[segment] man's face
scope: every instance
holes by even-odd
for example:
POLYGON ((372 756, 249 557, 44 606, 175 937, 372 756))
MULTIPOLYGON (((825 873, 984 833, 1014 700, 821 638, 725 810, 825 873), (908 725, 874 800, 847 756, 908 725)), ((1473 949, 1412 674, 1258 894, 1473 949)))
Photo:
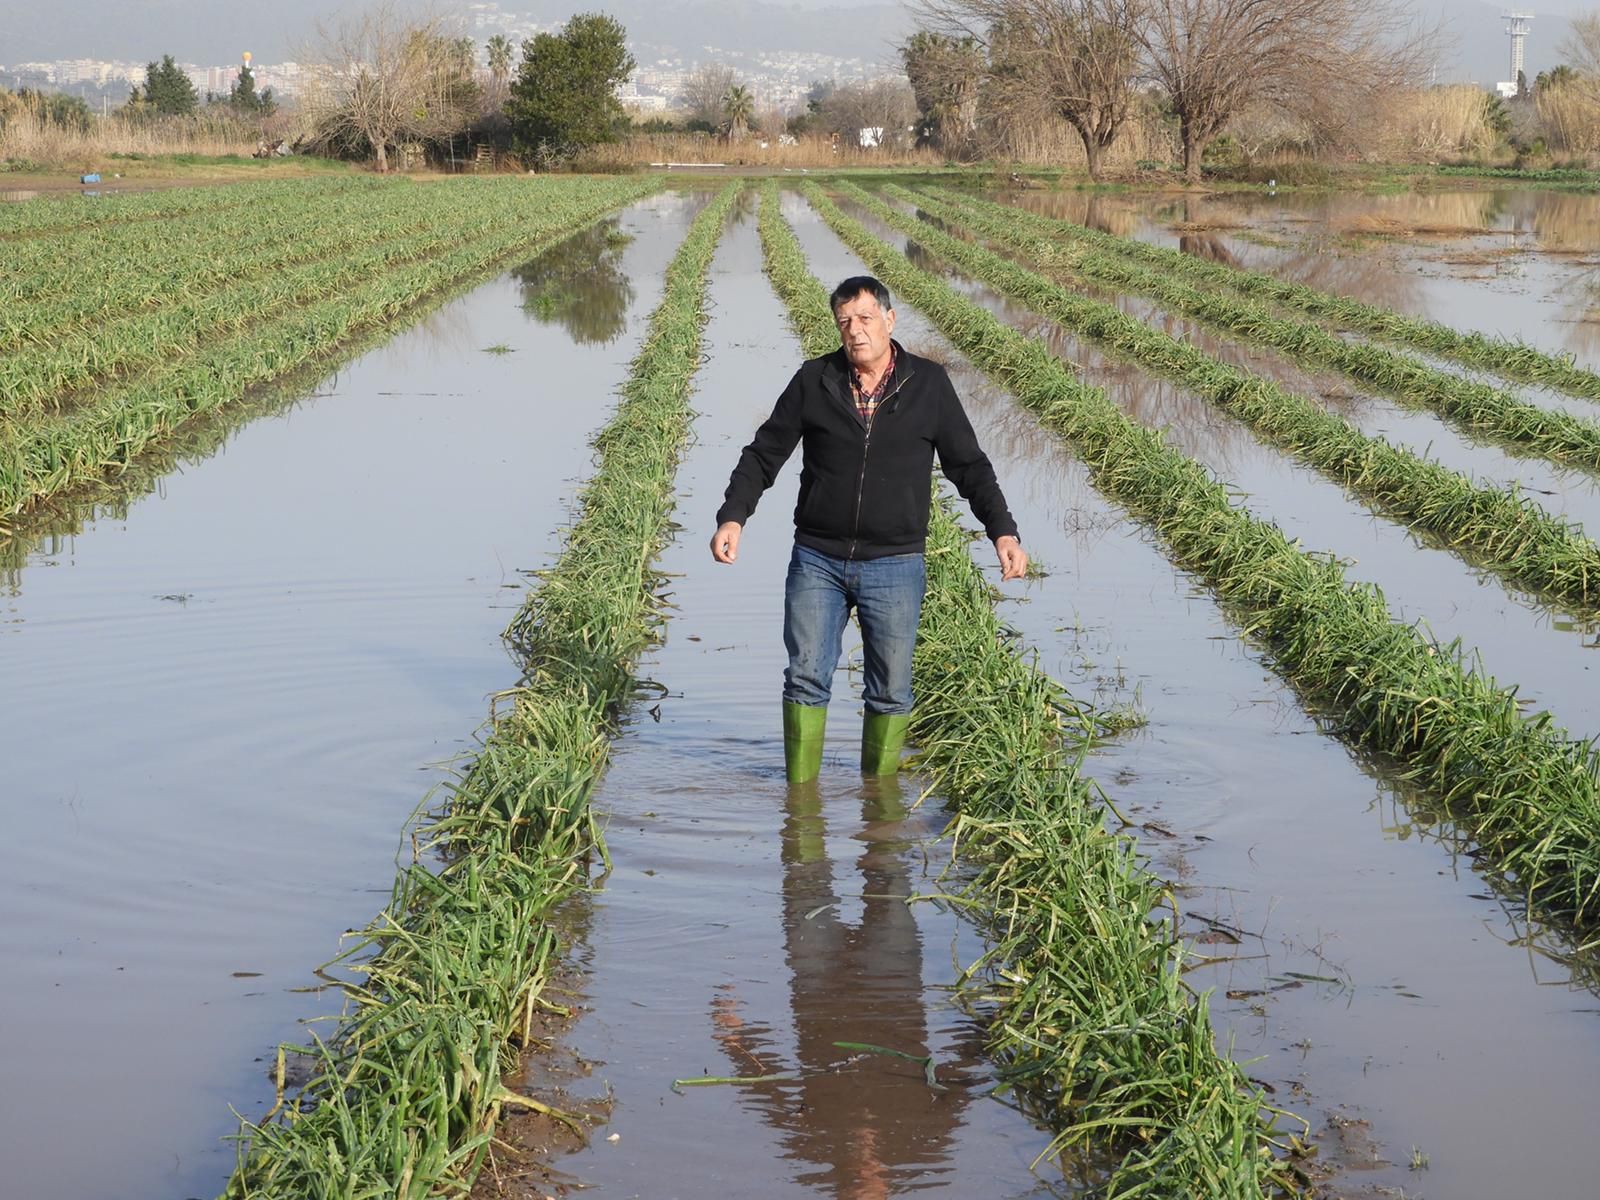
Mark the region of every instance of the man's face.
POLYGON ((895 322, 894 309, 883 310, 871 292, 863 292, 841 303, 834 313, 843 347, 850 362, 858 371, 875 369, 885 363, 890 353, 890 341, 895 322))

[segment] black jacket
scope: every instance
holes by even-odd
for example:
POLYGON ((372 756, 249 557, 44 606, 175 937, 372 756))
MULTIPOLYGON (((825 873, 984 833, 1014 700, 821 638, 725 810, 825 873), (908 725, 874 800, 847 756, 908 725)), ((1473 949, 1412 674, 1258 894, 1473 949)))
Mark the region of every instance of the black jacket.
POLYGON ((942 470, 972 508, 991 540, 1018 534, 991 465, 980 446, 945 370, 938 364, 907 352, 896 343, 896 373, 889 392, 879 404, 869 429, 857 413, 851 394, 849 366, 843 349, 803 363, 742 455, 731 479, 716 521, 745 523, 798 442, 804 447, 796 516, 796 542, 834 557, 864 559, 923 551, 930 517, 932 456, 937 452, 942 470))

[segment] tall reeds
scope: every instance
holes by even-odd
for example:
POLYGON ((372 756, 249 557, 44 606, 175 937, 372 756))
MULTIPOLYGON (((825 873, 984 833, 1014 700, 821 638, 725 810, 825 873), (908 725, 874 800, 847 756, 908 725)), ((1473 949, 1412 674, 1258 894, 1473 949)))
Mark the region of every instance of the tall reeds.
POLYGON ((916 306, 979 367, 1073 446, 1101 493, 1158 532, 1173 562, 1206 580, 1245 633, 1267 647, 1278 670, 1308 699, 1339 715, 1344 735, 1396 760, 1412 781, 1435 792, 1463 831, 1478 840, 1483 859, 1546 914, 1585 928, 1600 918, 1600 758, 1589 740, 1573 738, 1547 713, 1523 714, 1514 687, 1500 687, 1462 645, 1439 645, 1422 627, 1395 622, 1378 587, 1346 580, 1342 565, 1330 555, 1307 553, 1270 523, 1233 504, 1226 487, 1152 431, 1130 420, 1100 390, 1084 386, 1055 355, 911 263, 838 210, 819 187, 808 183, 803 190, 827 223, 907 302, 916 306))
MULTIPOLYGON (((1182 981, 1183 947, 1172 920, 1162 915, 1172 895, 1141 863, 1133 839, 1107 831, 1102 797, 1078 773, 1078 757, 1093 732, 1093 718, 1027 662, 1003 635, 993 610, 994 594, 971 559, 970 538, 943 505, 935 505, 927 553, 929 581, 915 661, 919 702, 912 729, 920 768, 959 806, 949 831, 957 852, 981 867, 966 896, 994 938, 983 962, 972 967, 975 986, 997 1005, 989 1040, 1007 1083, 1023 1091, 1056 1134, 1053 1151, 1085 1146, 1117 1157, 1104 1194, 1254 1198, 1290 1186, 1290 1170, 1273 1153, 1262 1098, 1235 1064, 1217 1053, 1204 996, 1195 996, 1182 981)), ((759 217, 767 269, 809 356, 838 347, 824 287, 809 272, 798 243, 777 212, 776 188, 767 184, 759 217)))
POLYGON ((582 861, 599 843, 587 802, 606 760, 615 710, 629 695, 631 663, 653 634, 657 618, 656 582, 650 564, 668 532, 672 476, 688 426, 687 394, 699 360, 707 270, 739 185, 730 185, 699 215, 668 270, 666 290, 634 362, 617 413, 595 441, 601 460, 562 555, 512 625, 510 634, 527 659, 523 684, 502 696, 475 759, 418 835, 423 851, 399 876, 391 902, 341 957, 365 980, 347 984, 347 1012, 331 1038, 285 1051, 311 1060, 311 1081, 271 1119, 245 1126, 239 1166, 224 1195, 231 1199, 328 1200, 383 1196, 414 1200, 470 1188, 503 1105, 520 1102, 502 1083, 502 1073, 531 1037, 530 1025, 559 947, 548 918, 553 907, 585 880, 582 861))
POLYGON ((1402 89, 1388 95, 1378 112, 1370 113, 1359 135, 1363 150, 1379 161, 1422 162, 1492 153, 1498 138, 1489 121, 1489 94, 1470 83, 1424 88, 1402 89))

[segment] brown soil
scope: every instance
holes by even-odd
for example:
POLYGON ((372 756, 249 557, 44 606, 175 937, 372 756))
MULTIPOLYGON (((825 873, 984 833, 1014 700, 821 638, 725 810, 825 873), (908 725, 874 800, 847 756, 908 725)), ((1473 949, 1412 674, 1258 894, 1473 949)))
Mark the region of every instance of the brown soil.
POLYGON ((560 1171, 554 1164, 585 1146, 610 1117, 610 1099, 579 1094, 593 1067, 576 1055, 567 1044, 567 1035, 585 1008, 578 975, 564 972, 545 989, 553 1004, 566 1006, 558 1011, 540 1009, 533 1022, 533 1041, 525 1048, 519 1068, 505 1077, 506 1088, 539 1104, 539 1109, 507 1103, 503 1108, 489 1153, 468 1200, 552 1200, 580 1189, 581 1183, 560 1171))

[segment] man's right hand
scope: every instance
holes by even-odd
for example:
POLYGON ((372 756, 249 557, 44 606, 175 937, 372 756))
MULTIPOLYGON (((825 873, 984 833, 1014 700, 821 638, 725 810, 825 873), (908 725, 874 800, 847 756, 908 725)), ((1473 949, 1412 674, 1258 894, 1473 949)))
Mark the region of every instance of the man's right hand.
POLYGON ((729 521, 719 526, 711 540, 711 549, 714 560, 720 563, 731 564, 735 562, 743 527, 739 522, 729 521))

